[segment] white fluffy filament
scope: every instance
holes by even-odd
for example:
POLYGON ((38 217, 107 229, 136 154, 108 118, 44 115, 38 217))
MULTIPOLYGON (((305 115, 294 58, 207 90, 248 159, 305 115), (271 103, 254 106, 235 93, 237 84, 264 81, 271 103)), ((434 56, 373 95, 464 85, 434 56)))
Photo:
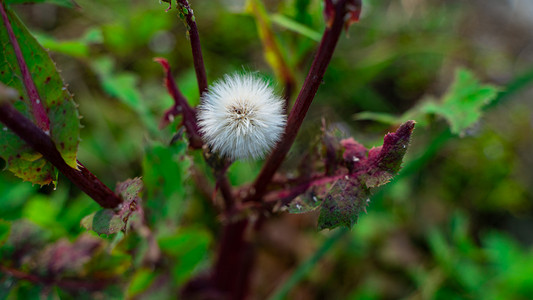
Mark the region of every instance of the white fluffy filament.
POLYGON ((250 74, 234 74, 226 76, 213 84, 202 98, 202 102, 198 110, 198 117, 200 129, 205 143, 209 145, 213 151, 232 159, 254 159, 263 157, 279 140, 286 122, 286 117, 283 112, 284 100, 277 96, 267 82, 250 74))

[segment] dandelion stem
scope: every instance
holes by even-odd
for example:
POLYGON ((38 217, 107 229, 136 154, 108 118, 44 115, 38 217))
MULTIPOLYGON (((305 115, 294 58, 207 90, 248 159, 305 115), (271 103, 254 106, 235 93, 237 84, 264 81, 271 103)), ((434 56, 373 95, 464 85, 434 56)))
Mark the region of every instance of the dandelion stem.
POLYGON ((208 86, 207 83, 207 78, 203 58, 200 42, 198 30, 195 20, 194 14, 187 0, 178 0, 180 8, 186 11, 185 16, 185 20, 187 24, 193 59, 200 95, 207 91, 208 86))
POLYGON ((286 128, 282 139, 277 145, 265 163, 252 188, 255 192, 250 194, 244 201, 249 201, 260 202, 267 189, 267 187, 275 173, 281 165, 284 159, 291 147, 295 139, 300 127, 322 81, 324 74, 331 59, 344 25, 344 16, 346 13, 346 0, 340 0, 335 5, 335 15, 331 26, 326 28, 319 47, 307 76, 294 105, 289 115, 286 128))

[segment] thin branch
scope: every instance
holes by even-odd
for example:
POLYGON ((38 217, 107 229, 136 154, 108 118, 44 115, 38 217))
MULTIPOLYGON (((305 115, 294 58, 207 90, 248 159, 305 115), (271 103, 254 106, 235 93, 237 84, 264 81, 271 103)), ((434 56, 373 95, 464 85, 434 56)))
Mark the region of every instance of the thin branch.
POLYGON ((79 170, 74 169, 67 164, 57 149, 53 141, 40 129, 28 119, 19 112, 8 102, 4 99, 0 99, 0 122, 3 123, 36 151, 42 154, 44 158, 51 163, 72 182, 104 208, 116 208, 123 200, 118 196, 80 163, 78 162, 79 170))
POLYGON ((0 3, 0 9, 2 16, 3 22, 7 31, 11 45, 13 47, 22 76, 25 88, 30 99, 31 103, 32 112, 38 127, 46 133, 50 134, 50 122, 42 102, 42 98, 40 97, 36 86, 32 78, 31 74, 25 61, 19 44, 17 40, 7 14, 6 9, 3 3, 0 3))
POLYGON ((252 201, 259 202, 267 189, 267 187, 275 173, 278 170, 291 147, 308 110, 317 91, 321 83, 327 67, 331 59, 338 40, 343 28, 344 22, 344 16, 347 10, 346 5, 347 0, 340 0, 335 5, 335 12, 331 26, 326 28, 317 53, 299 94, 288 118, 287 124, 283 138, 277 145, 265 163, 250 192, 245 201, 252 201))
POLYGON ((199 134, 196 116, 194 109, 190 107, 185 97, 179 90, 171 72, 170 66, 167 60, 163 58, 154 58, 155 61, 161 64, 165 72, 165 84, 169 93, 174 98, 174 104, 165 114, 160 123, 159 127, 162 128, 169 124, 177 115, 182 114, 183 118, 183 124, 186 128, 189 139, 190 148, 198 149, 202 147, 203 143, 199 134))
POLYGON ((217 176, 217 188, 220 189, 224 202, 225 207, 225 211, 228 212, 234 209, 234 205, 235 205, 234 201, 233 192, 229 181, 226 174, 224 173, 222 174, 217 176))
POLYGON ((185 20, 187 24, 187 28, 191 45, 193 60, 199 88, 200 96, 205 92, 206 92, 208 87, 207 83, 207 79, 200 42, 198 30, 195 20, 194 14, 187 0, 178 0, 179 9, 181 9, 181 13, 185 14, 185 20))
POLYGON ((293 199, 302 194, 306 192, 309 188, 322 185, 333 182, 346 177, 347 176, 354 177, 347 174, 339 174, 341 175, 327 176, 318 176, 306 182, 290 188, 271 192, 265 194, 264 199, 264 204, 271 203, 269 204, 280 202, 282 206, 289 204, 293 199))

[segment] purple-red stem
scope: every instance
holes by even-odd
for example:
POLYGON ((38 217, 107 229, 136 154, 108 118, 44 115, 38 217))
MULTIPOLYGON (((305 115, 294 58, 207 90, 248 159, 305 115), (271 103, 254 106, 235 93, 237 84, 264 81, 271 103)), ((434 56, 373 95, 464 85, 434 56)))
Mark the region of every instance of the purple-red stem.
POLYGON ((107 280, 91 281, 86 281, 71 279, 56 279, 49 277, 41 277, 34 274, 27 273, 20 270, 15 269, 3 266, 0 266, 0 272, 16 278, 20 280, 24 280, 32 282, 37 284, 50 285, 56 285, 64 289, 76 291, 83 290, 96 291, 103 290, 109 285, 114 283, 113 280, 105 279, 107 280))
POLYGON ((179 90, 175 81, 172 75, 170 66, 167 60, 162 58, 154 58, 154 61, 160 63, 165 71, 165 84, 169 93, 174 100, 174 105, 165 114, 160 124, 160 127, 164 127, 177 115, 182 114, 183 118, 183 124, 187 132, 189 139, 189 143, 192 148, 197 149, 201 148, 203 144, 200 136, 195 112, 193 108, 191 108, 183 94, 179 90))
POLYGON ((292 145, 302 124, 306 114, 319 87, 332 56, 338 40, 342 31, 344 23, 344 16, 346 13, 346 0, 340 0, 335 5, 335 13, 331 27, 327 27, 322 39, 320 45, 304 83, 288 118, 287 125, 282 139, 277 145, 265 163, 261 171, 251 189, 252 193, 244 200, 249 201, 259 202, 266 191, 267 187, 275 173, 281 165, 292 145))
POLYGON ((35 150, 43 155, 43 157, 51 163, 72 182, 104 208, 116 208, 123 200, 118 196, 80 163, 78 162, 79 170, 74 169, 66 163, 49 136, 19 112, 5 99, 0 99, 0 121, 16 134, 35 150))
POLYGON ((46 133, 50 135, 50 122, 42 101, 23 56, 20 46, 17 40, 10 22, 5 8, 3 2, 0 5, 0 9, 2 16, 3 22, 8 33, 9 39, 12 46, 13 47, 22 76, 25 87, 31 102, 32 112, 37 126, 46 133))
POLYGON ((178 0, 179 5, 178 9, 182 9, 188 11, 185 15, 185 19, 187 24, 193 59, 194 66, 197 78, 199 88, 200 96, 208 89, 206 72, 204 64, 203 57, 201 49, 200 40, 198 30, 195 20, 194 14, 187 0, 178 0))
POLYGON ((214 271, 212 275, 212 283, 218 292, 222 293, 223 299, 230 299, 237 300, 245 298, 248 290, 250 268, 252 264, 253 256, 253 252, 252 245, 245 238, 245 234, 249 222, 246 218, 235 222, 230 222, 224 226, 218 251, 218 257, 214 267, 214 271))
MULTIPOLYGON (((330 61, 344 24, 344 17, 346 10, 346 0, 341 0, 335 5, 336 13, 331 26, 326 29, 317 53, 294 106, 289 116, 284 136, 281 141, 265 163, 263 169, 251 188, 248 196, 244 201, 260 202, 266 191, 267 186, 271 181, 274 174, 281 164, 289 150, 293 142, 321 82, 327 67, 330 61)), ((245 299, 249 286, 249 275, 253 261, 253 255, 246 255, 246 250, 252 252, 252 245, 246 240, 245 233, 248 226, 247 219, 227 224, 224 227, 217 259, 212 277, 212 282, 219 291, 223 292, 227 299, 245 299)))

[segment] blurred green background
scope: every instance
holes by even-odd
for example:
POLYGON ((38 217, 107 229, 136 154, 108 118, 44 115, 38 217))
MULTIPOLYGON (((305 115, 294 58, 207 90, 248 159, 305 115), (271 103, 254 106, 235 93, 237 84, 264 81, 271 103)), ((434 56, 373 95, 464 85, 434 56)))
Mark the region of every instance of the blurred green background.
MULTIPOLYGON (((415 113, 417 127, 401 174, 375 194, 367 212, 352 230, 316 231, 317 213, 272 215, 257 238, 258 259, 252 276, 251 299, 530 299, 533 294, 533 100, 533 2, 528 0, 482 1, 365 0, 361 20, 341 36, 339 45, 288 161, 297 161, 319 136, 322 117, 368 147, 380 145, 384 134, 395 128, 384 120, 408 115, 428 99, 440 99, 447 92, 457 68, 468 68, 482 82, 499 86, 501 92, 485 110, 477 123, 461 134, 451 133, 448 123, 437 115, 415 113)), ((220 227, 208 190, 214 185, 211 175, 199 184, 202 172, 210 173, 198 153, 186 152, 183 143, 167 146, 176 130, 176 123, 162 131, 157 128, 160 117, 173 103, 162 84, 163 72, 153 57, 168 58, 179 87, 193 106, 200 100, 186 30, 175 8, 165 13, 168 4, 153 0, 76 0, 80 7, 72 9, 45 4, 15 6, 17 13, 51 55, 79 106, 82 126, 79 160, 108 185, 142 175, 146 185, 144 196, 148 222, 161 249, 165 265, 146 267, 151 247, 140 232, 97 237, 79 226, 81 218, 97 210, 99 206, 60 176, 58 187, 38 187, 19 180, 6 171, 0 173, 0 264, 45 277, 76 278, 107 282, 102 289, 74 291, 60 286, 52 287, 7 275, 0 270, 0 299, 45 299, 100 298, 173 299, 186 280, 207 271, 214 258, 220 227), (80 255, 81 266, 66 266, 68 272, 54 275, 42 265, 47 255, 38 252, 39 248, 53 252, 59 241, 76 244, 88 234, 100 246, 80 255)), ((192 1, 210 83, 230 71, 258 71, 273 81, 280 94, 285 87, 265 55, 257 20, 268 19, 284 59, 300 89, 323 29, 322 0, 264 1, 265 11, 255 14, 240 0, 192 1)), ((239 162, 230 167, 230 179, 234 185, 250 182, 258 172, 262 162, 239 162)))

